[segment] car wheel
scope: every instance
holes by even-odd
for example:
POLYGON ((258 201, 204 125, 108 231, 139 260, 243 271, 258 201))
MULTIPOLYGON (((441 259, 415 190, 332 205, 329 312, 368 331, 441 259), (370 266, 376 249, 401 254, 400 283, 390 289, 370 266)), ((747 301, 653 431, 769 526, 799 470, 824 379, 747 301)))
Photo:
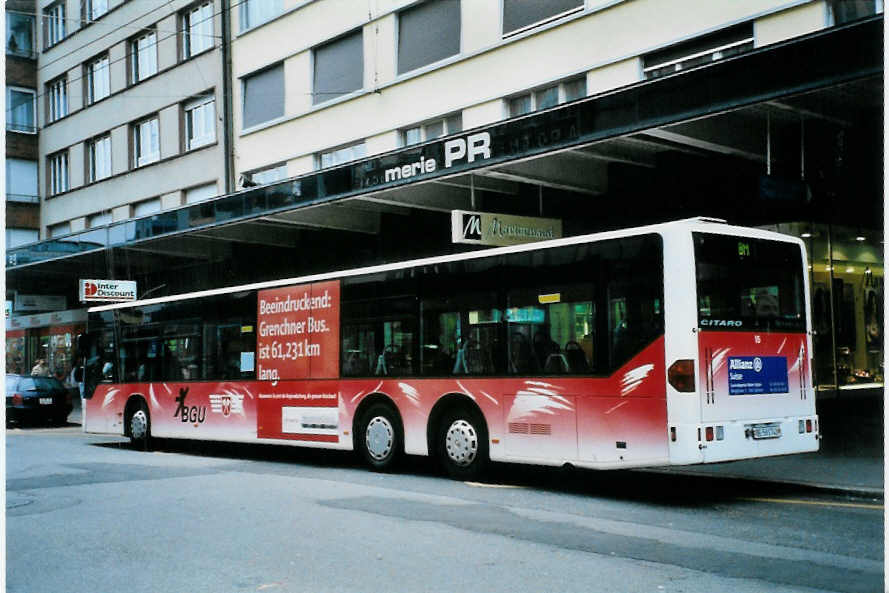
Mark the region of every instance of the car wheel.
POLYGON ((463 481, 476 479, 482 475, 488 464, 488 438, 486 425, 480 414, 473 410, 465 407, 459 407, 446 413, 440 424, 437 443, 439 456, 447 472, 452 478, 463 481))
POLYGON ((365 462, 375 471, 386 472, 391 471, 396 467, 401 456, 403 445, 403 436, 400 419, 391 406, 381 403, 377 403, 372 405, 362 414, 356 435, 358 451, 365 462))
POLYGON ((150 416, 147 406, 144 401, 140 401, 127 420, 127 426, 128 432, 131 442, 134 446, 147 450, 150 439, 150 416))

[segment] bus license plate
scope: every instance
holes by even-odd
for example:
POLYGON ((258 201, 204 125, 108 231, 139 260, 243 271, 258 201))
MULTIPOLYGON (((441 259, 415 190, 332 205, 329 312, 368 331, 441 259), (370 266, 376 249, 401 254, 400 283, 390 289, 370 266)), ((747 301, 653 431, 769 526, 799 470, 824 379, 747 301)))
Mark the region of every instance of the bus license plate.
POLYGON ((39 404, 44 405, 50 405, 53 403, 53 399, 50 397, 43 397, 39 398, 39 404))
POLYGON ((753 439, 762 439, 781 438, 781 430, 780 426, 773 426, 768 425, 764 426, 753 426, 753 439))

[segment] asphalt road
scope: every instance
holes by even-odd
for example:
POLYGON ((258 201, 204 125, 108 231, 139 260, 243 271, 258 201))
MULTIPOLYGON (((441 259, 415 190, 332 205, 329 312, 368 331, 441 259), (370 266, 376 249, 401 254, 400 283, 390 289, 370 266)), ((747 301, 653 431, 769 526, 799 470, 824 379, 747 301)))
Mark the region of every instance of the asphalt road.
POLYGON ((739 481, 637 472, 594 472, 498 465, 484 483, 459 483, 444 478, 423 459, 410 459, 398 475, 368 473, 350 454, 279 447, 160 441, 151 453, 131 449, 122 438, 84 435, 77 426, 7 430, 6 585, 9 592, 156 592, 221 593, 323 591, 389 592, 424 591, 745 592, 819 590, 868 593, 883 590, 883 511, 881 501, 841 497, 785 487, 771 488, 739 481))

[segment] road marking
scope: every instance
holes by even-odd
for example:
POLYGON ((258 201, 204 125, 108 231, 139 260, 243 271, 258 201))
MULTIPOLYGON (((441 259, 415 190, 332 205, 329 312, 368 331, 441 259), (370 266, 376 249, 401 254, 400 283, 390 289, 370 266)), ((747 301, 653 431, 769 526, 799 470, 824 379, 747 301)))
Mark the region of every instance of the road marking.
POLYGON ((857 508, 877 510, 883 510, 885 506, 876 504, 856 503, 828 502, 793 499, 764 498, 758 497, 751 497, 749 498, 743 497, 738 500, 754 502, 763 502, 787 504, 794 504, 820 506, 851 508, 857 508))
POLYGON ((464 484, 475 487, 492 488, 513 488, 517 489, 524 488, 526 487, 518 485, 500 484, 490 484, 475 482, 466 481, 464 484))

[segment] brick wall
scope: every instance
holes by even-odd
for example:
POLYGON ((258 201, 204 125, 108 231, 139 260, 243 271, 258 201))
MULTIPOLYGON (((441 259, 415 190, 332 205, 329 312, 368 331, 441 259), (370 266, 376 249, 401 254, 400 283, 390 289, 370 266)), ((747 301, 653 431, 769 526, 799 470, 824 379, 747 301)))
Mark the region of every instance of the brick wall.
POLYGON ((37 84, 36 60, 22 58, 7 54, 6 59, 6 84, 12 86, 17 86, 35 89, 37 84))
POLYGON ((39 204, 23 204, 12 202, 6 202, 6 226, 12 228, 22 228, 39 229, 39 204))
POLYGON ((7 157, 16 158, 22 158, 34 160, 38 159, 38 143, 36 134, 26 134, 6 131, 6 153, 7 157))

